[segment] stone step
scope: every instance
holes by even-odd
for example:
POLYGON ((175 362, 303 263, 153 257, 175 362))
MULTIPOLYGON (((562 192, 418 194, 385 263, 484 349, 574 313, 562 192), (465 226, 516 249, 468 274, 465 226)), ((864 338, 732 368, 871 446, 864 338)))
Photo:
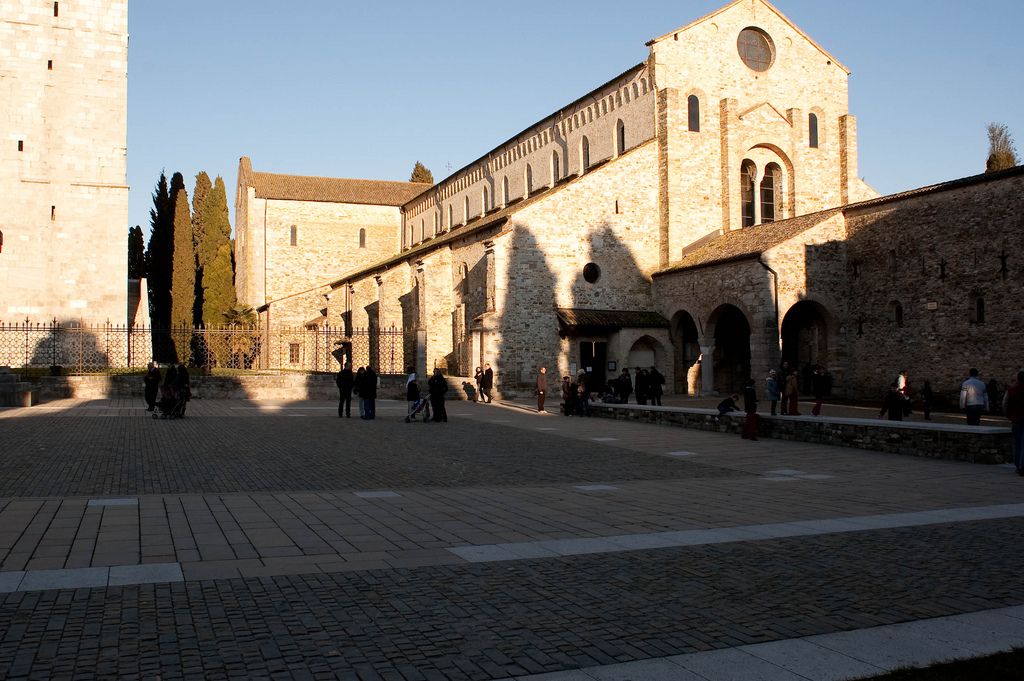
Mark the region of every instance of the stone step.
POLYGON ((0 384, 0 407, 27 407, 38 404, 38 396, 31 383, 23 382, 6 382, 0 384))

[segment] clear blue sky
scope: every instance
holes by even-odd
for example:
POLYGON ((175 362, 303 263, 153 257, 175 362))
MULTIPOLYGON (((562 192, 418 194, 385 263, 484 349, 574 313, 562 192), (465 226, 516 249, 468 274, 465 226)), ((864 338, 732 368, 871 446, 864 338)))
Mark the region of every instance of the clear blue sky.
MULTIPOLYGON (((353 0, 180 0, 174 3, 130 0, 128 173, 131 225, 141 224, 148 234, 151 193, 161 171, 183 173, 190 194, 198 171, 224 176, 231 207, 239 157, 248 155, 258 171, 406 181, 416 160, 423 162, 438 180, 471 161, 538 120, 646 58, 646 42, 724 6, 726 0, 612 2, 608 0, 489 2, 357 2, 353 0)), ((777 0, 774 5, 850 70, 850 111, 858 118, 859 174, 883 195, 983 172, 987 148, 986 124, 992 120, 1009 125, 1019 152, 1024 152, 1024 38, 1024 1, 936 2, 932 0, 777 0)))

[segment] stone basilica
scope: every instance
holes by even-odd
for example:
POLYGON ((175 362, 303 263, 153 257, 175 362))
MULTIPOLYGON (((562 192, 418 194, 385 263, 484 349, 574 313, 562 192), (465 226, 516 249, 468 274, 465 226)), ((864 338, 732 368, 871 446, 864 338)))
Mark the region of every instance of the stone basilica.
POLYGON ((495 368, 498 393, 529 393, 540 366, 561 376, 582 368, 598 378, 612 378, 624 367, 658 366, 671 392, 692 394, 737 391, 749 375, 759 381, 785 359, 793 365, 823 364, 831 376, 834 396, 877 397, 902 368, 916 388, 927 378, 937 393, 955 394, 970 365, 1004 384, 1012 382, 1024 356, 1024 307, 1018 302, 1024 279, 1024 167, 881 197, 858 178, 856 121, 848 108, 847 69, 764 0, 740 0, 650 42, 648 58, 507 140, 435 185, 255 173, 248 158, 240 160, 236 206, 236 283, 240 300, 260 310, 265 324, 402 329, 406 362, 422 372, 438 366, 465 377, 487 361, 495 368))

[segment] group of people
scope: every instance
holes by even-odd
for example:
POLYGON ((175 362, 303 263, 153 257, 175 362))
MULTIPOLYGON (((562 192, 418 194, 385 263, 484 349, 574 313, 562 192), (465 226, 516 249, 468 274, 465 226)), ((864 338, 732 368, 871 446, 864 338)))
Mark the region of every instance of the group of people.
POLYGON ((335 382, 339 390, 340 396, 338 411, 339 418, 351 418, 351 404, 353 394, 359 398, 358 407, 360 418, 364 420, 373 420, 375 416, 375 406, 378 383, 377 373, 370 367, 361 367, 353 374, 351 362, 346 361, 343 367, 336 376, 335 382))
POLYGON ((166 374, 162 376, 159 368, 155 362, 149 362, 144 380, 144 398, 147 404, 147 412, 154 412, 158 403, 157 398, 159 394, 162 405, 172 406, 188 400, 190 396, 190 375, 184 364, 172 365, 167 369, 166 374))
POLYGON ((611 403, 628 404, 630 396, 635 394, 636 404, 643 405, 662 406, 661 398, 664 392, 665 377, 652 365, 649 370, 641 367, 636 367, 632 379, 627 367, 623 369, 619 377, 608 381, 603 392, 602 401, 611 403))
POLYGON ((494 382, 494 373, 489 363, 485 363, 484 367, 476 367, 474 376, 477 391, 475 401, 486 403, 488 404, 492 402, 492 393, 494 382))
POLYGON ((406 383, 408 410, 406 421, 415 420, 417 414, 423 411, 423 419, 425 423, 430 421, 439 422, 448 422, 445 402, 449 386, 440 368, 435 368, 432 375, 427 382, 427 390, 429 398, 429 402, 423 398, 417 378, 414 367, 409 367, 406 383))

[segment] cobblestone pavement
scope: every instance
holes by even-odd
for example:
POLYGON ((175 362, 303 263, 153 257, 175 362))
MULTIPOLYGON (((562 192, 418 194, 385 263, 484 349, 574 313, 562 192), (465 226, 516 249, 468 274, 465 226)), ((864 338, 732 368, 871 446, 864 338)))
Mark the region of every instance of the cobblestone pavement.
POLYGON ((180 564, 185 581, 0 593, 0 678, 229 678, 490 679, 616 663, 1023 604, 1021 517, 705 545, 471 564, 447 550, 456 547, 751 525, 1024 502, 1024 481, 1005 468, 929 460, 779 441, 748 442, 730 436, 606 420, 537 415, 517 405, 449 404, 450 424, 404 424, 405 404, 380 402, 377 421, 339 420, 328 403, 193 402, 183 421, 151 420, 135 403, 66 401, 26 410, 0 410, 0 576, 66 574, 108 566, 180 564))

